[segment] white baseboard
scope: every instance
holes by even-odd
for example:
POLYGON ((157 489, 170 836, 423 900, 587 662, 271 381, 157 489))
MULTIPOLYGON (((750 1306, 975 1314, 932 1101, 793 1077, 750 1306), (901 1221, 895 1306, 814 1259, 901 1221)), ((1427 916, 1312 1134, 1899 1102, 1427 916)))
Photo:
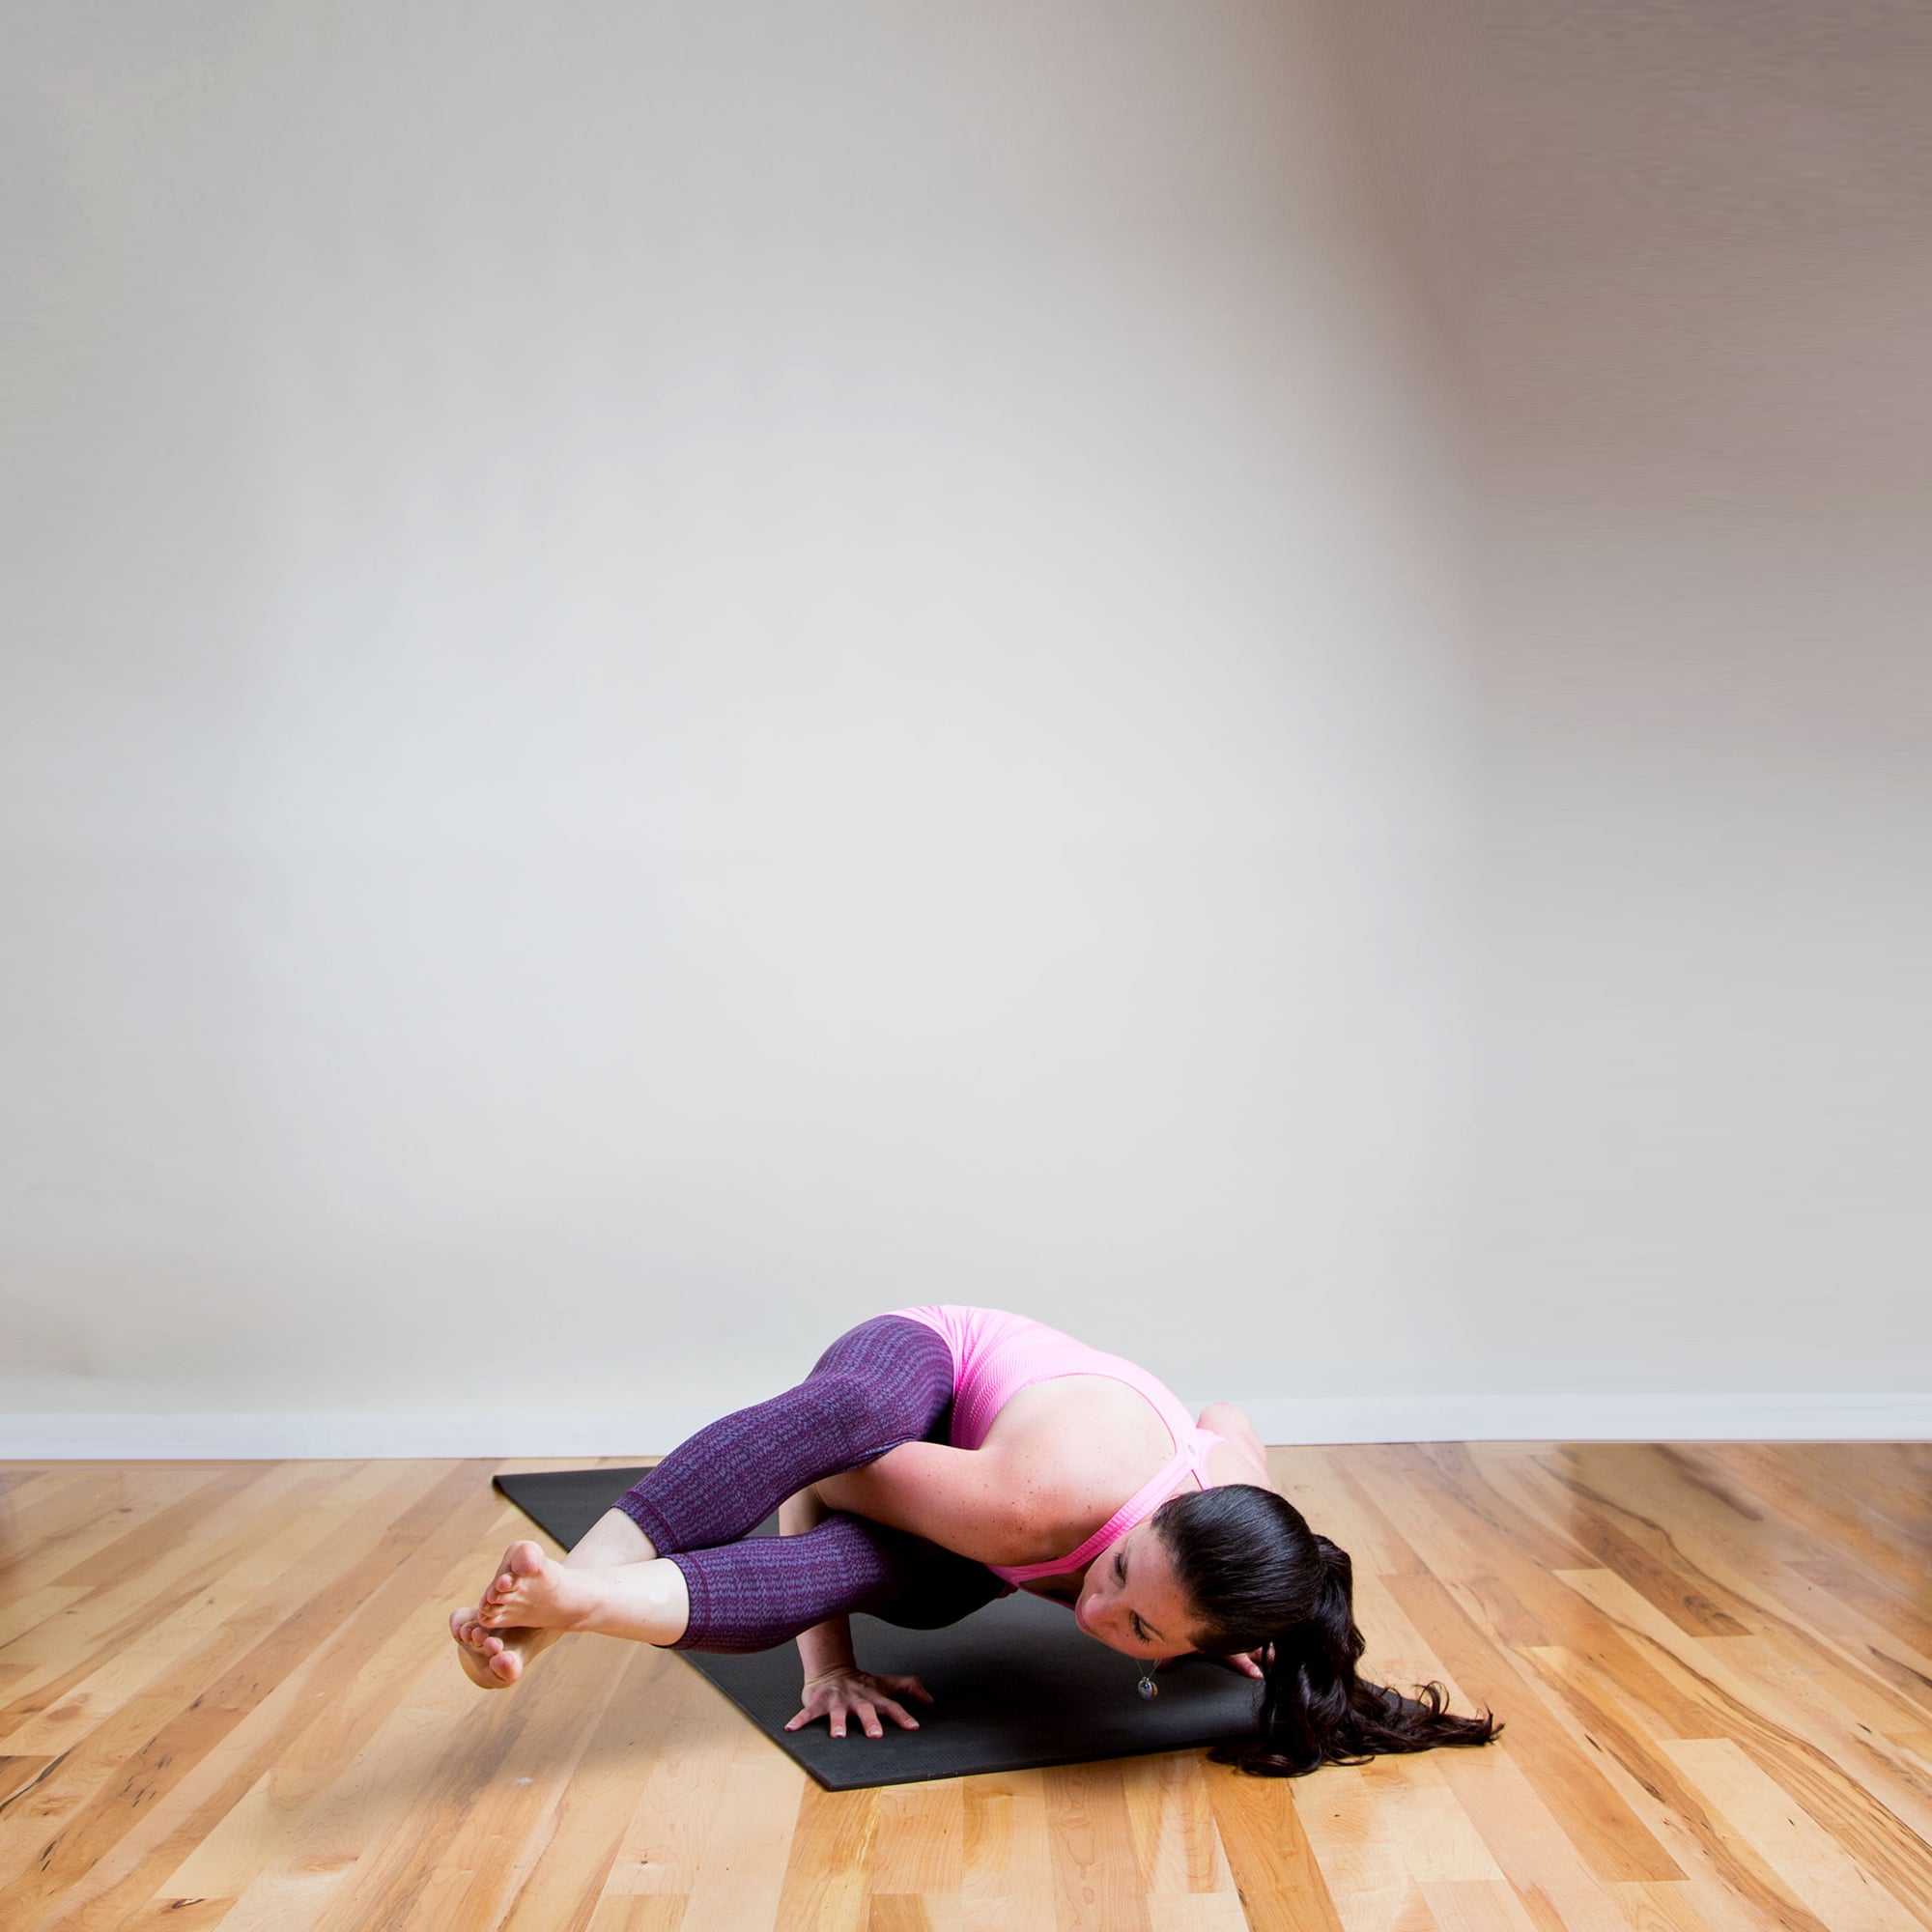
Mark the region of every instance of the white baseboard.
POLYGON ((659 1456, 716 1417, 719 1410, 664 1408, 604 1413, 593 1411, 383 1411, 141 1414, 0 1414, 0 1460, 210 1460, 520 1459, 634 1457, 659 1456))
MULTIPOLYGON (((1625 1393, 1464 1394, 1254 1399, 1243 1404, 1264 1439, 1276 1445, 1445 1441, 1932 1440, 1932 1394, 1712 1393, 1625 1393)), ((710 1408, 651 1408, 617 1412, 532 1411, 117 1414, 0 1414, 0 1460, 241 1460, 430 1458, 520 1459, 645 1457, 662 1454, 717 1415, 710 1408)))
POLYGON ((1780 1392, 1753 1393, 1605 1392, 1602 1393, 1451 1393, 1388 1397, 1286 1398, 1243 1404, 1264 1440, 1271 1444, 1462 1441, 1932 1440, 1932 1394, 1780 1392))

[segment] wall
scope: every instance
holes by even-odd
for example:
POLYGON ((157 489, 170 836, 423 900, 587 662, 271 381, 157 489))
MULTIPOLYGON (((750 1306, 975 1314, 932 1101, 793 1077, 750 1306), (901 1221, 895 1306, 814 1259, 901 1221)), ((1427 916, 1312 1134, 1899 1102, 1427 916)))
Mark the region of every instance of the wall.
POLYGON ((1312 19, 1279 7, 635 8, 18 9, 6 113, 7 254, 25 273, 11 317, 6 748, 6 1403, 47 1441, 201 1443, 151 1415, 254 1415, 237 1437, 272 1446, 657 1447, 673 1420, 762 1395, 851 1320, 912 1298, 1012 1303, 1154 1361, 1185 1390, 1258 1395, 1429 1381, 1428 1343, 1445 1327, 1460 1140, 1464 763, 1443 425, 1384 253, 1361 210, 1312 19), (1414 1342, 1362 1375, 1363 1330, 1414 1342))
POLYGON ((639 1453, 795 1374, 841 1324, 908 1298, 1015 1304, 1157 1365, 1184 1394, 1254 1398, 1274 1437, 1932 1431, 1911 993, 1925 978, 1923 791, 1913 724, 1923 282, 1888 228, 1923 184, 1907 27, 1853 12, 1822 60, 1721 8, 1691 27, 1649 8, 1432 8, 1323 5, 763 8, 14 10, 0 120, 6 409, 0 1127, 0 1392, 18 1449, 639 1453))
POLYGON ((1898 1399, 1932 1387, 1925 1103, 1932 1050, 1922 997, 1932 975, 1932 665, 1924 509, 1932 497, 1932 264, 1921 242, 1932 171, 1922 107, 1932 87, 1932 21, 1889 6, 1768 10, 1730 2, 1708 10, 1641 9, 1617 22, 1573 8, 1560 33, 1517 6, 1482 86, 1521 104, 1480 175, 1484 266, 1478 328, 1492 492, 1480 659, 1486 1011, 1471 1321, 1487 1328, 1549 1304, 1615 1310, 1577 1365, 1579 1387, 1858 1389, 1898 1399))
POLYGON ((1932 1235, 1924 1097, 1932 1058, 1922 989, 1932 981, 1932 577, 1923 531, 1932 490, 1932 262, 1922 242, 1932 193, 1932 19, 1867 0, 1833 9, 1493 0, 1421 10, 1366 0, 1333 10, 1385 220, 1466 426, 1476 601, 1469 662, 1474 764, 1472 1157, 1449 1381, 1492 1390, 1502 1411, 1532 1390, 1567 1385, 1590 1414, 1614 1391, 1651 1390, 1658 1413, 1708 1415, 1711 1433, 1932 1433, 1932 1235), (1806 1402, 1825 1390, 1862 1392, 1859 1405, 1806 1402))

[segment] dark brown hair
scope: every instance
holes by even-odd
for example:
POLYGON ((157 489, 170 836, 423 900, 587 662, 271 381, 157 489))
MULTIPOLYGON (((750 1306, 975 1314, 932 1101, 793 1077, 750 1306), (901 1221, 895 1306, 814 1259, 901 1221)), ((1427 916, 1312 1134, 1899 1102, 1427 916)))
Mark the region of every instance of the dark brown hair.
POLYGON ((1255 1738, 1217 1745, 1209 1756, 1259 1776, 1302 1776, 1325 1763, 1359 1764, 1376 1755, 1486 1744, 1503 1728, 1491 1712, 1479 1719, 1451 1716, 1441 1684, 1418 1686, 1414 1699, 1358 1678, 1355 1666, 1367 1648, 1352 1612, 1352 1565, 1347 1552, 1311 1529, 1299 1511, 1275 1492, 1236 1483, 1175 1496, 1150 1519, 1171 1557, 1177 1580, 1195 1607, 1197 1648, 1209 1655, 1267 1652, 1255 1738))

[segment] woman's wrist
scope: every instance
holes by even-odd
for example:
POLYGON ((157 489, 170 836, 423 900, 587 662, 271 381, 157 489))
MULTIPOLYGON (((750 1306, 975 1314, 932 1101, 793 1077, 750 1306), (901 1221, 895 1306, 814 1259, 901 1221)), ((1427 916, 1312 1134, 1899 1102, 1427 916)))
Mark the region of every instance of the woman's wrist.
POLYGON ((801 1652, 801 1662, 804 1679, 808 1682, 842 1671, 849 1671, 857 1668, 856 1657, 848 1646, 844 1651, 801 1652))
POLYGON ((797 1641, 805 1678, 808 1682, 838 1670, 851 1670, 857 1667, 847 1619, 830 1619, 800 1634, 797 1641))

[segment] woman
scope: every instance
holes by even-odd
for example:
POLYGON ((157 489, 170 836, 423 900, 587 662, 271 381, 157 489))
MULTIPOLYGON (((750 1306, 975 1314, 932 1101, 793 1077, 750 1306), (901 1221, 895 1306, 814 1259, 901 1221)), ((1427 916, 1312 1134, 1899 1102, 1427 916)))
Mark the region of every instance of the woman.
POLYGON ((529 1541, 513 1543, 478 1606, 454 1611, 450 1623, 467 1674, 487 1690, 516 1683, 531 1657, 566 1631, 589 1631, 695 1651, 753 1651, 797 1637, 806 1680, 794 1728, 824 1716, 840 1738, 851 1717, 877 1738, 883 1714, 909 1730, 918 1723, 900 1699, 932 1700, 916 1678, 865 1672, 852 1651, 848 1614, 861 1609, 906 1628, 941 1628, 1016 1587, 1068 1604, 1080 1630, 1148 1666, 1198 1650, 1262 1680, 1259 1736, 1212 1753, 1257 1775, 1300 1776, 1325 1762, 1489 1742, 1497 1720, 1448 1716, 1439 1685, 1411 1701, 1355 1676, 1365 1643, 1352 1619, 1350 1561, 1271 1486, 1263 1446, 1237 1407, 1210 1405, 1197 1424, 1148 1372, 1023 1317, 980 1308, 925 1305, 872 1318, 837 1340, 799 1387, 703 1429, 645 1474, 558 1564, 529 1541), (781 1538, 746 1538, 778 1506, 781 1538))

